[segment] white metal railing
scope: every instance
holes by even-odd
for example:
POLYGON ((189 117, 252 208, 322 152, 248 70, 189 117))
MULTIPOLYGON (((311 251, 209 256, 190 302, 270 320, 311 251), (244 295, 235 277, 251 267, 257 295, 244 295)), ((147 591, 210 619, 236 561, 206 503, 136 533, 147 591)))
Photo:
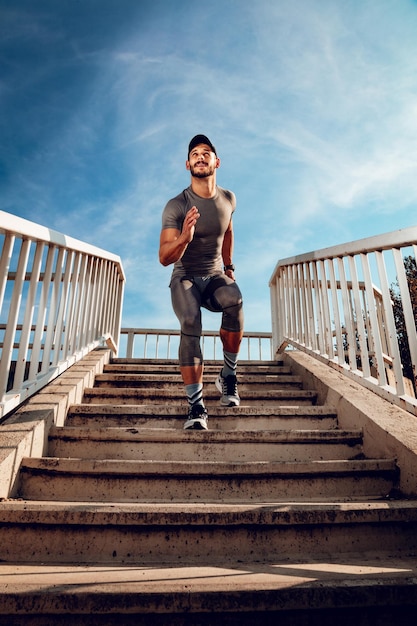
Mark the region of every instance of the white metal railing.
MULTIPOLYGON (((278 263, 270 280, 272 319, 272 333, 245 332, 240 355, 241 360, 270 360, 288 347, 301 349, 345 373, 395 403, 417 415, 416 384, 417 362, 417 226, 283 260, 278 263)), ((120 328, 125 277, 119 257, 31 222, 0 211, 0 419, 90 351, 106 341, 121 358, 178 358, 179 330, 120 328)), ((204 331, 202 341, 204 359, 222 359, 222 348, 218 331, 204 331)))
POLYGON ((394 403, 417 415, 416 385, 417 363, 417 335, 416 331, 417 311, 417 226, 325 249, 279 261, 270 280, 274 353, 282 352, 287 346, 303 350, 350 376, 394 403))
MULTIPOLYGON (((119 357, 134 358, 145 358, 164 359, 177 358, 180 334, 179 330, 128 328, 121 328, 121 334, 119 352, 119 357)), ((269 360, 273 359, 272 346, 272 334, 260 332, 245 332, 242 342, 240 353, 240 360, 269 360)), ((202 337, 202 349, 205 359, 222 359, 222 346, 218 331, 204 331, 202 337)))
POLYGON ((40 389, 104 340, 116 351, 119 338, 125 277, 119 257, 31 222, 0 211, 0 382, 0 417, 10 412, 24 400, 40 389))

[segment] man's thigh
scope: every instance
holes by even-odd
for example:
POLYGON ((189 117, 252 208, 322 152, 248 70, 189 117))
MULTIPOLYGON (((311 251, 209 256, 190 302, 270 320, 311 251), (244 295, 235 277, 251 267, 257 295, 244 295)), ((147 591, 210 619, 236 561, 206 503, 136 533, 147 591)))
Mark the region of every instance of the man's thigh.
POLYGON ((201 325, 201 295, 198 289, 192 280, 186 278, 176 277, 171 281, 171 297, 173 309, 179 320, 182 326, 185 323, 191 324, 194 319, 196 323, 201 325))

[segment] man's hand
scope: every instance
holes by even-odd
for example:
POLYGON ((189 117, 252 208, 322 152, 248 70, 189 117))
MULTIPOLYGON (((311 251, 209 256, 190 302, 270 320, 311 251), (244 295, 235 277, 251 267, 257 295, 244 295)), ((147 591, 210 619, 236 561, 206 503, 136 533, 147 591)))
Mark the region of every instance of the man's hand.
POLYGON ((229 269, 225 271, 225 274, 234 281, 235 281, 234 271, 230 269, 229 269))
POLYGON ((200 216, 197 207, 193 206, 187 213, 184 220, 181 233, 186 242, 190 243, 193 239, 195 231, 195 227, 196 223, 200 216))

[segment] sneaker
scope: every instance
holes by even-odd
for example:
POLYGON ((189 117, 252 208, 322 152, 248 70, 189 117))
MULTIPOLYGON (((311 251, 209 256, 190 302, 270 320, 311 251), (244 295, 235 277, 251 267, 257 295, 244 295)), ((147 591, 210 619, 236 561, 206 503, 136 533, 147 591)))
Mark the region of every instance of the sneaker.
POLYGON ((208 422, 208 415, 205 407, 200 404, 195 405, 191 406, 189 412, 187 420, 184 425, 184 429, 195 430, 208 430, 207 420, 208 422))
POLYGON ((220 372, 215 382, 215 386, 221 394, 220 403, 221 405, 230 407, 235 406, 239 406, 240 400, 238 393, 237 386, 237 377, 233 375, 228 375, 224 379, 220 372))

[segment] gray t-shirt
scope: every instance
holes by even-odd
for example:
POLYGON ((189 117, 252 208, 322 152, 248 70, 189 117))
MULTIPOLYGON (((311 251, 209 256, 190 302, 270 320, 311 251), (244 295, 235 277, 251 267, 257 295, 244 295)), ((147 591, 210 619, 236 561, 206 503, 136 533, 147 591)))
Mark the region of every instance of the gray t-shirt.
POLYGON ((203 198, 193 193, 191 186, 173 199, 169 200, 163 212, 162 219, 162 229, 173 228, 181 231, 185 216, 191 207, 196 206, 199 211, 200 216, 196 223, 195 234, 183 255, 174 265, 173 276, 209 276, 221 272, 223 268, 222 253, 223 238, 231 220, 236 206, 236 199, 234 193, 217 186, 215 196, 211 198, 203 198))

